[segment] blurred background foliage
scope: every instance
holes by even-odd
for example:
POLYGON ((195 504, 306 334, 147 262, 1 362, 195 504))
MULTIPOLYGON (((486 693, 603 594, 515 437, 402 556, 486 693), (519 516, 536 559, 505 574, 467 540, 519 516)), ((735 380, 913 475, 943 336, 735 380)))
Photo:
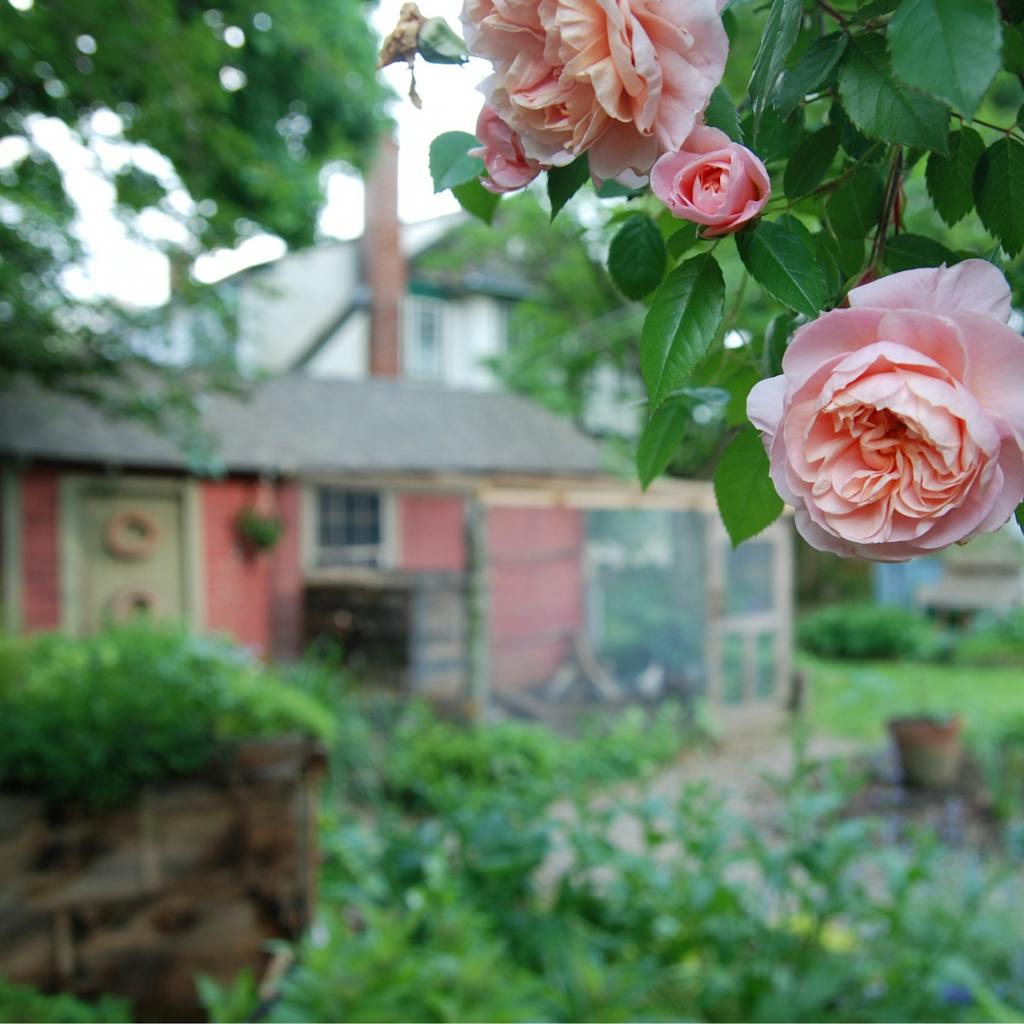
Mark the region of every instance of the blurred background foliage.
POLYGON ((263 3, 229 0, 217 6, 173 0, 91 0, 87 3, 39 0, 33 4, 0 5, 0 129, 7 158, 0 172, 0 387, 26 378, 103 403, 117 412, 175 425, 180 441, 198 445, 193 398, 202 387, 235 385, 232 296, 198 283, 189 273, 196 257, 266 231, 295 246, 311 243, 323 197, 321 172, 331 161, 361 168, 386 120, 386 90, 374 77, 376 39, 366 21, 370 6, 360 0, 267 0, 263 3), (79 204, 103 202, 112 195, 114 215, 128 233, 167 254, 175 303, 154 309, 127 308, 68 275, 89 256, 82 234, 79 204), (43 126, 83 152, 94 187, 84 194, 42 139, 43 126), (171 221, 172 229, 154 238, 139 215, 157 210, 171 221), (115 378, 132 380, 135 389, 109 387, 115 378))

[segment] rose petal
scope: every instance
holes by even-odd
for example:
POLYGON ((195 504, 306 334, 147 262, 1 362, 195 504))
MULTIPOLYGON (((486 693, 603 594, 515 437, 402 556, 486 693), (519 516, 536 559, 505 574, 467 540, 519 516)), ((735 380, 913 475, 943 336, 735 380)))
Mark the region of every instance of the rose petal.
POLYGON ((915 309, 930 313, 951 315, 960 312, 971 312, 1006 323, 1011 311, 1011 295, 1009 285, 1000 271, 986 260, 970 259, 950 267, 910 270, 888 276, 849 291, 850 307, 902 309, 915 309))

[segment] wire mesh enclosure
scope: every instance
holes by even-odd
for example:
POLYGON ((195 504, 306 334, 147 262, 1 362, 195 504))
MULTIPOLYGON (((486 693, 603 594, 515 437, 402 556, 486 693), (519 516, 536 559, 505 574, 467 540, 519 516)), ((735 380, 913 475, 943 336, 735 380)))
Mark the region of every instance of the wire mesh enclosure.
MULTIPOLYGON (((718 517, 710 484, 664 480, 646 493, 608 479, 601 481, 531 481, 477 485, 461 492, 463 544, 446 539, 451 564, 446 570, 418 571, 412 566, 325 568, 306 584, 307 637, 333 632, 363 676, 427 697, 467 717, 514 715, 570 726, 589 711, 705 699, 727 723, 769 721, 781 711, 790 688, 791 556, 789 527, 785 520, 733 551, 718 517)), ((417 558, 429 553, 438 525, 429 516, 418 519, 417 558)), ((408 503, 396 489, 398 505, 408 503)))
POLYGON ((692 483, 665 487, 649 496, 583 489, 559 492, 494 490, 485 495, 485 527, 477 545, 477 560, 485 566, 477 584, 486 590, 486 627, 474 641, 486 649, 476 662, 491 708, 562 723, 594 707, 706 698, 729 721, 763 721, 776 715, 788 694, 791 648, 791 550, 787 523, 781 523, 733 551, 723 530, 708 485, 692 483))

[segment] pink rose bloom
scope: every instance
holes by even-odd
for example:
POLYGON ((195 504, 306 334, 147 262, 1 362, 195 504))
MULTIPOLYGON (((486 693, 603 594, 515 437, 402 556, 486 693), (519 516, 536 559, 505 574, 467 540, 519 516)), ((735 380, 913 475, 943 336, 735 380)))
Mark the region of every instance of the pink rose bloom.
POLYGON ((462 17, 469 52, 492 62, 494 73, 481 88, 502 119, 520 136, 526 156, 545 165, 565 165, 586 151, 591 171, 596 179, 614 178, 627 170, 645 176, 660 153, 677 151, 697 123, 724 69, 729 44, 714 0, 465 0, 462 17))
POLYGON ((495 194, 502 194, 523 188, 539 174, 542 168, 539 162, 526 158, 518 135, 507 125, 490 105, 485 104, 479 115, 476 130, 476 135, 482 146, 469 151, 469 155, 482 158, 489 176, 481 181, 484 187, 495 194))
POLYGON ((762 161, 747 148, 730 140, 724 132, 704 125, 690 135, 679 152, 664 154, 653 166, 650 178, 653 191, 675 217, 706 226, 704 237, 716 237, 733 233, 761 213, 770 195, 770 180, 762 161))
POLYGON ((796 509, 796 528, 817 549, 880 561, 901 561, 1002 527, 1024 494, 1024 339, 1007 325, 1011 294, 1004 276, 986 261, 969 260, 955 266, 900 272, 850 291, 850 308, 833 310, 797 331, 783 359, 782 375, 758 383, 748 397, 747 413, 762 435, 771 460, 771 477, 781 497, 796 509))

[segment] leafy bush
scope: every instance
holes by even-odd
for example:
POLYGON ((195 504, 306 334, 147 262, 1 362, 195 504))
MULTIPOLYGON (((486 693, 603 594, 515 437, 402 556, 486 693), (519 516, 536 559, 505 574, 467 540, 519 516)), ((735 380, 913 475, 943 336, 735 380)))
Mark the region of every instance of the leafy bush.
POLYGON ((797 642, 804 650, 824 658, 848 660, 901 659, 911 660, 932 657, 941 642, 932 624, 920 613, 897 607, 865 603, 833 605, 810 613, 799 622, 797 630, 797 642))
POLYGON ((596 717, 583 724, 577 738, 565 736, 540 723, 509 721, 484 724, 471 728, 435 717, 427 705, 417 704, 404 710, 388 739, 386 755, 377 761, 385 790, 414 809, 434 810, 493 800, 495 793, 510 793, 542 805, 578 787, 643 777, 702 738, 680 705, 664 704, 653 716, 635 707, 613 717, 596 717))
POLYGON ((973 754, 980 767, 997 815, 1003 819, 1024 821, 1024 715, 1019 714, 989 722, 973 729, 969 735, 969 743, 973 754))
POLYGON ((1019 885, 921 839, 905 849, 885 848, 873 823, 842 818, 848 780, 803 771, 776 784, 782 807, 777 823, 756 828, 731 816, 708 788, 688 788, 676 803, 596 804, 580 800, 573 814, 537 813, 534 806, 496 788, 490 805, 456 807, 432 819, 415 821, 382 806, 375 821, 339 813, 325 826, 324 918, 297 949, 298 966, 285 977, 266 1018, 273 1021, 374 1020, 733 1020, 754 1021, 1017 1020, 1024 1000, 1024 907, 1019 885), (637 840, 627 850, 610 836, 625 815, 637 840))
POLYGON ((128 799, 146 782, 196 774, 206 768, 224 744, 243 738, 300 731, 328 739, 333 723, 329 712, 314 699, 267 670, 244 651, 219 638, 190 635, 182 630, 147 623, 109 629, 83 641, 56 634, 0 642, 0 786, 33 789, 53 801, 81 800, 90 805, 107 805, 128 799))
POLYGON ((1006 614, 981 618, 966 632, 958 638, 954 648, 953 657, 958 664, 982 667, 1019 667, 1024 670, 1024 609, 1018 609, 1006 614))
POLYGON ((132 1017, 129 1005, 122 1000, 107 996, 94 1003, 88 1003, 66 994, 45 994, 30 986, 14 984, 0 978, 0 1024, 16 1024, 28 1021, 44 1024, 110 1024, 114 1022, 130 1022, 132 1017))

